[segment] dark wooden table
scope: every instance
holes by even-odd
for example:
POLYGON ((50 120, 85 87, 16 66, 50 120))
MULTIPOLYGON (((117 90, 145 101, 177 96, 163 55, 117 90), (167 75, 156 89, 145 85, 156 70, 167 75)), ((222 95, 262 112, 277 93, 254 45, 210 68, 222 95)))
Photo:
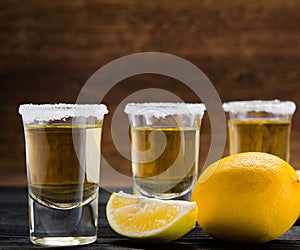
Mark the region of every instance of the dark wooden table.
MULTIPOLYGON (((297 222, 287 233, 278 239, 268 243, 253 246, 247 245, 242 245, 228 244, 216 241, 202 231, 198 226, 185 236, 178 240, 168 244, 158 246, 142 245, 136 243, 124 237, 120 236, 110 229, 105 216, 105 205, 110 194, 103 190, 100 191, 99 222, 98 238, 95 243, 86 246, 76 247, 76 249, 183 249, 187 250, 192 249, 300 249, 300 223, 297 222)), ((35 246, 29 242, 28 233, 27 197, 27 190, 24 188, 0 187, 0 249, 41 249, 44 247, 35 246)))

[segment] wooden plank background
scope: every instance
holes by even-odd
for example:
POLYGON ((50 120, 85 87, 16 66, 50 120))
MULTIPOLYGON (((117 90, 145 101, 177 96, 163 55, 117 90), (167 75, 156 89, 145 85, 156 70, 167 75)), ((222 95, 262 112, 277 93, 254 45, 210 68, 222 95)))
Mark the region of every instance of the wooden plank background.
MULTIPOLYGON (((219 94, 222 101, 253 99, 272 99, 276 98, 295 101, 299 110, 300 89, 300 1, 294 0, 214 1, 210 0, 200 1, 193 0, 189 1, 170 0, 160 1, 132 1, 122 0, 104 1, 64 0, 60 1, 14 0, 10 1, 0 0, 0 79, 1 83, 0 100, 0 185, 26 185, 23 130, 21 120, 17 112, 20 103, 48 103, 65 102, 74 103, 84 83, 100 67, 113 60, 132 53, 150 51, 170 53, 184 58, 196 65, 209 77, 219 94)), ((140 89, 153 87, 166 89, 179 96, 187 102, 198 102, 198 98, 180 83, 163 76, 143 75, 124 80, 109 92, 104 101, 113 112, 123 98, 140 89)), ((103 154, 112 166, 120 172, 130 175, 130 162, 120 155, 113 147, 110 136, 109 121, 114 113, 110 112, 103 133, 103 154)), ((291 143, 291 163, 296 169, 300 169, 300 110, 294 114, 291 143)), ((203 121, 201 144, 201 163, 203 163, 210 145, 210 126, 207 117, 203 121)), ((227 147, 223 155, 229 154, 227 147)))

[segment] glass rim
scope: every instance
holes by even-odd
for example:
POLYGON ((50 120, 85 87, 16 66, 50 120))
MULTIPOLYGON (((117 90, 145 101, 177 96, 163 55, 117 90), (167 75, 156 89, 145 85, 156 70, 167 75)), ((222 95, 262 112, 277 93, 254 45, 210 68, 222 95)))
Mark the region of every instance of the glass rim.
POLYGON ((235 113, 256 112, 264 112, 281 115, 293 115, 296 109, 296 105, 294 102, 290 101, 281 101, 277 99, 273 99, 275 100, 258 100, 238 101, 226 102, 222 105, 224 112, 235 113))
POLYGON ((94 116, 100 119, 103 119, 104 115, 108 113, 107 106, 104 104, 74 104, 58 103, 53 104, 20 104, 18 112, 23 117, 24 122, 45 121, 58 120, 71 117, 85 117, 94 116))
POLYGON ((159 102, 149 102, 147 103, 130 103, 126 104, 124 111, 126 114, 131 115, 152 115, 158 117, 169 115, 194 114, 194 115, 198 114, 202 117, 203 116, 206 109, 206 106, 202 103, 186 103, 159 102))

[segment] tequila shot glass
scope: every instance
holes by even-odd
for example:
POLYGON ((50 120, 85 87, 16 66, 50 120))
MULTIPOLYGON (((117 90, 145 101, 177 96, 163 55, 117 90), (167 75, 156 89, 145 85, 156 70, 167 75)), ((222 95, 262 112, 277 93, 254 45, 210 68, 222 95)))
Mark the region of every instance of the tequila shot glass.
POLYGON ((296 108, 295 103, 290 101, 268 100, 253 100, 249 101, 237 101, 224 103, 223 106, 224 111, 229 113, 228 125, 229 137, 229 144, 230 154, 233 154, 243 152, 266 152, 278 156, 287 161, 290 159, 290 142, 291 120, 296 108))
POLYGON ((133 181, 133 189, 135 194, 139 194, 150 197, 154 197, 162 199, 184 198, 193 188, 198 176, 198 162, 200 139, 200 128, 203 115, 206 109, 204 104, 170 103, 128 103, 124 110, 128 115, 130 123, 131 154, 133 181))
POLYGON ((57 104, 43 104, 39 105, 25 104, 19 106, 19 112, 22 116, 24 129, 28 187, 29 221, 30 241, 35 244, 47 246, 70 246, 88 244, 94 242, 97 237, 98 203, 98 189, 99 183, 101 134, 104 115, 108 113, 106 106, 102 104, 97 105, 57 104))

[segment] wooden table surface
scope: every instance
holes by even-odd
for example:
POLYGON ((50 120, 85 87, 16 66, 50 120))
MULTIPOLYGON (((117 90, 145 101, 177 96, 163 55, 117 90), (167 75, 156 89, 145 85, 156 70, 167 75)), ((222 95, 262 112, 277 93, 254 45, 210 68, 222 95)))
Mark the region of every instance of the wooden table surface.
MULTIPOLYGON (((98 238, 95 243, 85 246, 76 247, 76 249, 186 249, 184 250, 193 249, 300 249, 300 223, 297 222, 285 235, 274 241, 258 245, 244 245, 228 244, 216 241, 202 231, 202 229, 198 226, 189 233, 180 239, 168 244, 156 246, 138 244, 130 240, 115 233, 108 225, 105 215, 105 206, 110 193, 104 190, 100 190, 99 213, 99 221, 98 238)), ((18 187, 0 187, 0 249, 42 249, 43 247, 33 245, 29 242, 28 231, 27 200, 27 189, 18 187)))

